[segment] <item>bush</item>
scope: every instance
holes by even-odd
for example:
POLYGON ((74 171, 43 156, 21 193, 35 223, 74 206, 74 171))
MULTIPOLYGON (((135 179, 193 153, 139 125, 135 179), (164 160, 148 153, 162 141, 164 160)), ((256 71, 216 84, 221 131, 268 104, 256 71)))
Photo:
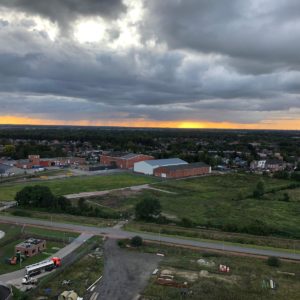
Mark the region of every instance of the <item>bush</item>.
POLYGON ((142 246, 143 242, 142 238, 139 236, 134 236, 131 240, 130 242, 133 247, 138 247, 142 246))
POLYGON ((279 258, 275 257, 269 257, 267 260, 267 264, 270 266, 275 267, 279 267, 281 263, 279 258))
POLYGON ((21 210, 16 210, 12 212, 12 215, 16 216, 27 217, 32 217, 32 214, 30 212, 21 210))
POLYGON ((181 226, 188 228, 190 228, 194 227, 195 224, 194 224, 192 220, 189 219, 184 217, 184 218, 181 219, 181 226))
POLYGON ((136 205, 135 210, 136 217, 137 219, 149 221, 154 219, 158 218, 161 212, 161 207, 160 202, 156 199, 149 198, 145 198, 136 205))
POLYGON ((126 247, 127 241, 124 239, 120 240, 118 240, 118 243, 117 241, 119 247, 122 248, 126 247))

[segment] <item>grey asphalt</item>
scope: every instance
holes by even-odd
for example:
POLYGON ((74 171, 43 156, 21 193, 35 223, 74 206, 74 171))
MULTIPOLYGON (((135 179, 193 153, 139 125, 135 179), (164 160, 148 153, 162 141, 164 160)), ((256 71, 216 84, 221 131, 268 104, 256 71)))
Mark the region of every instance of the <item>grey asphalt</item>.
POLYGON ((104 245, 104 270, 103 275, 99 283, 89 294, 84 297, 84 299, 95 300, 93 299, 102 300, 128 300, 137 299, 139 292, 145 288, 153 271, 157 266, 161 258, 153 254, 141 253, 135 251, 131 251, 127 249, 121 249, 117 244, 116 240, 108 239, 104 245))
MULTIPOLYGON (((287 259, 300 260, 300 254, 296 253, 280 251, 281 250, 272 250, 244 247, 233 245, 224 244, 219 242, 209 242, 196 240, 192 240, 173 237, 160 236, 155 234, 142 233, 138 233, 139 236, 146 240, 159 242, 160 241, 165 243, 176 244, 184 246, 189 246, 214 250, 234 252, 242 254, 247 254, 263 256, 273 256, 287 259)), ((108 227, 104 228, 89 226, 53 222, 42 220, 26 218, 22 217, 0 216, 0 222, 13 223, 23 225, 29 225, 44 226, 48 228, 54 228, 62 230, 73 230, 73 231, 89 233, 95 235, 104 235, 111 238, 130 238, 137 235, 137 233, 125 231, 121 229, 108 227)))
MULTIPOLYGON (((54 254, 50 256, 55 257, 59 257, 62 259, 64 258, 71 253, 80 246, 87 240, 93 236, 92 234, 88 233, 82 233, 75 239, 69 244, 65 247, 61 249, 57 252, 54 254)), ((21 268, 21 270, 0 275, 0 281, 10 284, 14 284, 16 286, 21 285, 21 281, 25 274, 25 270, 21 268)), ((44 273, 40 275, 37 277, 41 277, 46 275, 49 273, 44 273)), ((0 221, 3 220, 2 215, 0 221)))

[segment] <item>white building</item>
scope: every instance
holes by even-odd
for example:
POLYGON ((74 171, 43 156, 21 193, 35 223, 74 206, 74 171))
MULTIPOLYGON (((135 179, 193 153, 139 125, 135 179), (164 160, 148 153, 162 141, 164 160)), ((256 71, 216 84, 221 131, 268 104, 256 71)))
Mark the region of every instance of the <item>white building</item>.
POLYGON ((138 162, 134 164, 134 172, 141 173, 147 175, 153 175, 154 169, 159 168, 157 167, 172 166, 188 164, 187 162, 178 158, 169 158, 171 159, 166 159, 150 160, 138 162))

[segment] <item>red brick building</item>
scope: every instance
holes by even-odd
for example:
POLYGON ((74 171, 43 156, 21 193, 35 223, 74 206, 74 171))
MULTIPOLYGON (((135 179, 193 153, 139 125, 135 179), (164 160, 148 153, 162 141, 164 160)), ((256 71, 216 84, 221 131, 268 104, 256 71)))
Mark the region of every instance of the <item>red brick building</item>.
POLYGON ((45 250, 46 248, 46 242, 47 241, 38 239, 32 238, 31 238, 15 246, 15 252, 19 252, 26 256, 31 257, 45 250))
POLYGON ((116 152, 112 152, 110 153, 101 155, 100 158, 100 163, 104 165, 113 166, 117 168, 126 169, 131 169, 134 167, 134 163, 147 160, 151 160, 154 158, 151 156, 142 154, 128 153, 116 152))
POLYGON ((31 169, 34 167, 43 167, 45 168, 53 166, 59 166, 78 165, 82 165, 86 163, 86 162, 85 158, 77 157, 65 157, 51 158, 47 158, 41 159, 39 155, 30 155, 29 154, 28 159, 22 160, 18 160, 16 163, 16 167, 24 169, 31 169))
POLYGON ((156 168, 154 171, 154 176, 165 178, 178 178, 194 176, 202 175, 211 173, 211 168, 210 166, 200 162, 199 163, 195 163, 179 165, 160 167, 156 168))

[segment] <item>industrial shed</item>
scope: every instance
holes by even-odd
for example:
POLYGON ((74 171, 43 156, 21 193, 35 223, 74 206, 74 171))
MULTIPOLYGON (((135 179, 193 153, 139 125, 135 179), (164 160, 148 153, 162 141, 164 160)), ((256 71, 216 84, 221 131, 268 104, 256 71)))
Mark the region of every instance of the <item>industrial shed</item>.
POLYGON ((154 170, 154 176, 165 178, 178 178, 194 176, 203 175, 211 173, 211 167, 208 165, 204 163, 200 162, 196 163, 186 164, 182 165, 168 166, 159 167, 154 170))
POLYGON ((141 154, 132 153, 114 152, 109 152, 111 153, 104 154, 100 156, 100 163, 104 165, 111 166, 113 166, 117 168, 126 169, 131 169, 133 168, 135 163, 141 161, 152 160, 153 158, 152 156, 141 154))
POLYGON ((175 166, 181 165, 185 165, 189 164, 185 161, 178 158, 169 158, 171 159, 166 159, 150 160, 138 162, 134 164, 134 170, 135 172, 147 175, 154 175, 154 170, 160 167, 175 166))

